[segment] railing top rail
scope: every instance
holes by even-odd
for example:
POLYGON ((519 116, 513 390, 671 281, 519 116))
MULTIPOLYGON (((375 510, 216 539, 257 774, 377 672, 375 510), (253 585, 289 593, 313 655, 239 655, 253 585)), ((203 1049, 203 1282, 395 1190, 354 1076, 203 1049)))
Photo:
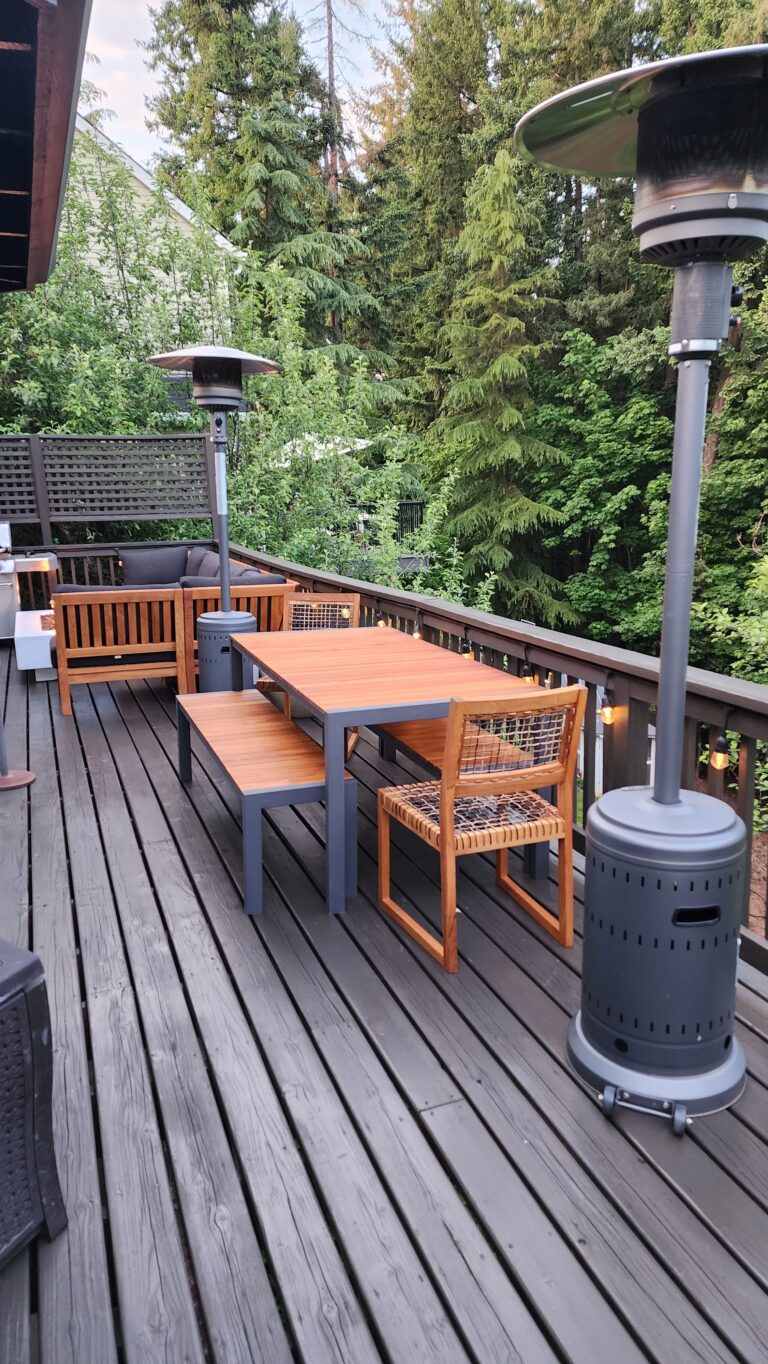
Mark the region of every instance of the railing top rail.
MULTIPOLYGON (((642 679, 655 687, 659 677, 659 658, 515 620, 397 588, 391 588, 300 565, 233 545, 233 552, 293 577, 308 579, 343 590, 355 591, 381 605, 404 608, 414 615, 420 614, 427 625, 429 616, 439 617, 440 621, 458 626, 459 636, 469 629, 471 642, 482 644, 487 635, 489 647, 498 647, 498 639, 517 643, 532 652, 531 662, 538 662, 534 651, 562 657, 572 674, 574 664, 582 664, 604 682, 610 673, 642 679)), ((689 692, 768 719, 768 688, 759 684, 726 676, 691 666, 687 671, 689 692)))

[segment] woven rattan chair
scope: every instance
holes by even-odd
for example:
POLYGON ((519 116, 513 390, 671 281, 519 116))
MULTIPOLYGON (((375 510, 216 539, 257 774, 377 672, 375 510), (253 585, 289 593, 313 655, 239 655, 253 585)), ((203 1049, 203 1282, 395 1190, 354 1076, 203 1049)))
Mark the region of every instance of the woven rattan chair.
MULTIPOLYGON (((295 593, 284 596, 282 629, 298 631, 352 628, 359 627, 360 605, 359 594, 345 594, 295 593)), ((275 680, 266 676, 258 678, 257 688, 262 691, 277 691, 281 689, 275 680)), ((357 731, 351 731, 348 735, 346 749, 348 757, 357 743, 357 731)), ((283 695, 283 709, 286 716, 291 719, 291 697, 287 694, 283 695)))
POLYGON ((576 686, 495 702, 450 702, 441 780, 379 789, 379 905, 450 973, 458 969, 456 914, 456 859, 461 855, 496 850, 498 883, 565 947, 573 944, 573 880, 572 845, 573 785, 578 742, 586 700, 586 689, 576 686), (391 898, 390 822, 393 817, 440 852, 442 941, 435 937, 391 898), (555 839, 559 845, 558 915, 552 913, 508 876, 508 848, 555 839), (556 786, 556 806, 536 794, 539 789, 556 786))

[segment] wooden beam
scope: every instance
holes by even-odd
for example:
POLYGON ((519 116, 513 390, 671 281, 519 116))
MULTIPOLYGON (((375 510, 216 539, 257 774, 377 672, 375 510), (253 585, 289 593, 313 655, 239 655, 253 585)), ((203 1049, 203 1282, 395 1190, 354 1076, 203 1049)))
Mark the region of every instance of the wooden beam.
POLYGON ((56 237, 74 130, 76 101, 83 61, 91 0, 72 0, 66 5, 53 6, 46 0, 37 0, 38 15, 33 162, 31 196, 31 225, 26 286, 31 288, 47 279, 54 263, 56 237))

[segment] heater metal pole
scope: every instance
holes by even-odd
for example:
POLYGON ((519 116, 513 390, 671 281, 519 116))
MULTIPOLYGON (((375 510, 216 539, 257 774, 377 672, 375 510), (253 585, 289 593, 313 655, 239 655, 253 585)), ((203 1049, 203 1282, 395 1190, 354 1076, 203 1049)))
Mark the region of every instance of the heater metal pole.
POLYGON ((672 308, 670 354, 679 361, 678 373, 661 649, 661 662, 656 737, 656 763, 653 799, 662 806, 679 804, 690 625, 702 465, 706 421, 710 364, 728 330, 733 269, 722 261, 698 261, 676 268, 672 308))
POLYGON ((706 419, 710 361, 706 359, 683 360, 678 369, 677 395, 661 649, 661 663, 656 736, 656 754, 654 799, 662 805, 678 804, 680 792, 688 652, 701 475, 706 419))
POLYGON ((216 517, 220 564, 221 598, 221 610, 228 613, 231 609, 231 589, 229 551, 228 510, 226 457, 227 447, 227 420, 225 411, 212 411, 210 421, 210 425, 215 455, 215 476, 217 513, 216 517))

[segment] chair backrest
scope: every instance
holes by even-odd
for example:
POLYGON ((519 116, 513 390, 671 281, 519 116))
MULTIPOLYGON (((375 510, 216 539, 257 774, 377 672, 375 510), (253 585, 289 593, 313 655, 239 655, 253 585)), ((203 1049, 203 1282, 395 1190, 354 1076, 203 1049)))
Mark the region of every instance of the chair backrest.
POLYGON ((448 718, 442 780, 446 795, 477 795, 509 793, 524 789, 531 790, 572 781, 587 695, 586 687, 572 686, 494 701, 452 701, 448 718))
POLYGON ((353 628, 359 626, 360 604, 359 594, 343 594, 299 593, 286 596, 284 606, 283 629, 299 631, 344 628, 353 628))

